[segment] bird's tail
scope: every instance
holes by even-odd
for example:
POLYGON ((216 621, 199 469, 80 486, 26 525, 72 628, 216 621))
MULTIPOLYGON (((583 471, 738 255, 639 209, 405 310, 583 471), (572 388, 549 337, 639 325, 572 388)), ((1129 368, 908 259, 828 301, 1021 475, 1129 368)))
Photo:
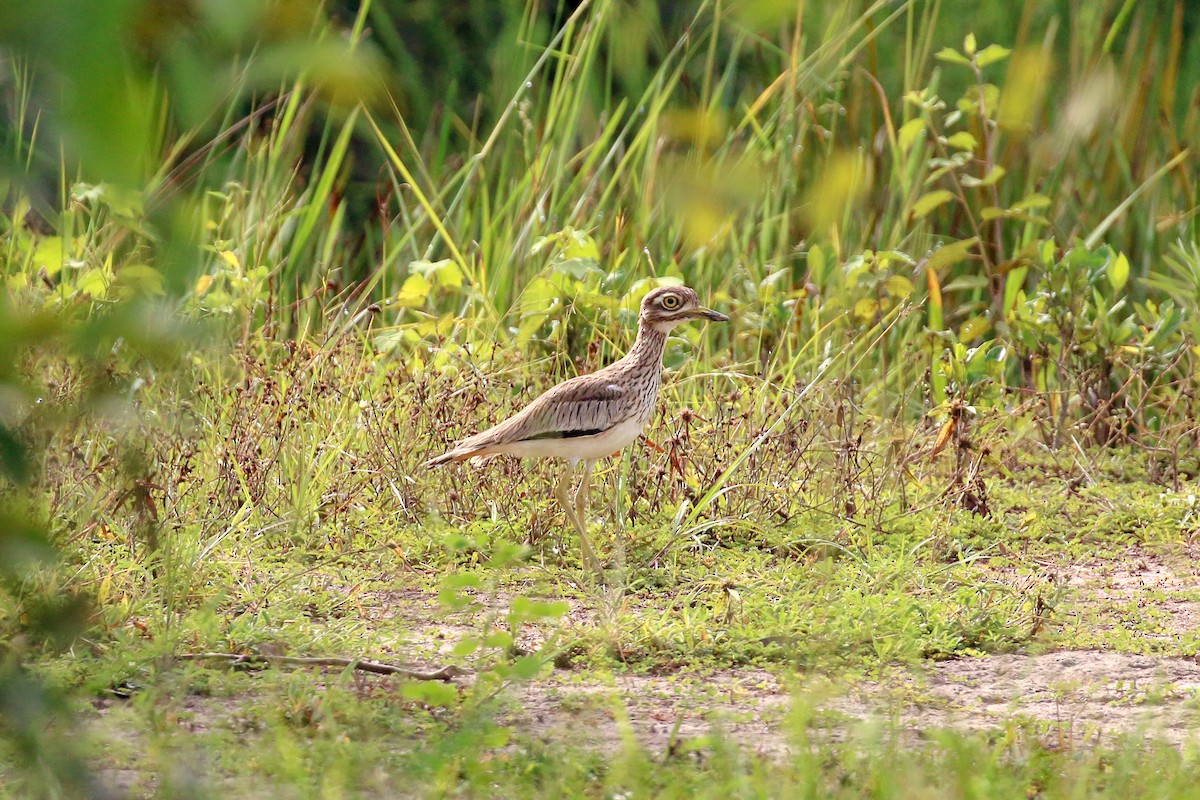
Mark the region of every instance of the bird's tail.
POLYGON ((461 448, 456 447, 447 452, 426 461, 422 466, 429 468, 440 466, 452 462, 460 462, 471 457, 471 451, 461 452, 461 448))
POLYGON ((481 434, 477 435, 461 441, 448 451, 424 462, 423 467, 430 468, 440 466, 452 462, 456 463, 468 460, 474 466, 479 466, 499 454, 496 448, 496 443, 488 437, 481 434))

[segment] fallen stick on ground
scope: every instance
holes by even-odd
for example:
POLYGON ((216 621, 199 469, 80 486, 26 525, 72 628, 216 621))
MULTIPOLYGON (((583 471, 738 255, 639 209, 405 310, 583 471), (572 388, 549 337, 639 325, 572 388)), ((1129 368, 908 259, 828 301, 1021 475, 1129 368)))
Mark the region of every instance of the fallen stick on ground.
POLYGON ((428 680, 449 681, 467 672, 453 665, 447 665, 431 671, 414 670, 389 664, 365 660, 334 657, 300 657, 258 654, 240 654, 208 652, 206 653, 182 654, 175 656, 182 660, 222 660, 234 664, 278 664, 300 666, 352 667, 357 670, 378 674, 395 675, 414 680, 428 680))

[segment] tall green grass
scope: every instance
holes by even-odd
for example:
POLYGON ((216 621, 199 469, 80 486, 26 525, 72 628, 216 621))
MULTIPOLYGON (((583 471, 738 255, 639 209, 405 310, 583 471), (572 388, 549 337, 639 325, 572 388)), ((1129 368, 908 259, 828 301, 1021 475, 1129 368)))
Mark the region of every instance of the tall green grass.
MULTIPOLYGON (((725 532, 752 538, 807 513, 833 521, 832 533, 802 543, 876 563, 878 538, 915 507, 947 506, 986 514, 988 482, 1009 476, 1007 453, 1046 452, 1089 475, 1095 447, 1132 447, 1148 480, 1177 486, 1192 470, 1200 267, 1195 142, 1200 141, 1200 43, 1192 4, 1030 0, 998 10, 959 0, 891 2, 625 2, 449 4, 444 15, 421 15, 429 4, 201 4, 192 8, 55 0, 41 13, 22 6, 0 11, 0 278, 0 464, 4 552, 5 687, 27 691, 21 664, 84 631, 154 615, 165 638, 236 572, 220 559, 234 551, 395 551, 377 512, 409 531, 500 516, 544 533, 555 521, 539 482, 511 466, 461 479, 419 473, 427 452, 519 406, 554 380, 598 367, 629 347, 639 296, 657 280, 683 280, 735 319, 730 327, 682 330, 667 352, 672 378, 647 451, 625 453, 610 477, 618 489, 609 518, 632 528, 647 517, 661 523, 631 573, 725 532)), ((33 765, 48 747, 46 714, 13 726, 33 765)), ((402 558, 433 559, 439 544, 415 534, 402 558)))

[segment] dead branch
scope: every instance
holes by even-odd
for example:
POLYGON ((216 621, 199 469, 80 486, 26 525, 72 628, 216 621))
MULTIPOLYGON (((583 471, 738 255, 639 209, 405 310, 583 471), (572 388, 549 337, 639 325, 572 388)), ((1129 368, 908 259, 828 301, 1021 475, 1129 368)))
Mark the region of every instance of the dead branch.
POLYGON ((354 669, 376 674, 395 675, 414 680, 427 680, 450 681, 467 672, 453 665, 447 665, 431 671, 420 671, 385 663, 366 660, 334 657, 300 657, 259 654, 241 654, 206 652, 207 653, 181 654, 175 657, 181 660, 223 660, 233 665, 244 664, 264 664, 304 666, 350 667, 354 669))

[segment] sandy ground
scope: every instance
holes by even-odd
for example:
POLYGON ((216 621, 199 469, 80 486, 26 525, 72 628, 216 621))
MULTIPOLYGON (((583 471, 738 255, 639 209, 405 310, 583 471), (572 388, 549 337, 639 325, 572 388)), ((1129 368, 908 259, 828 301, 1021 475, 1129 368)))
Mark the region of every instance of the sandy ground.
POLYGON ((937 729, 990 730, 1015 722, 1026 725, 1055 745, 1077 746, 1104 741, 1123 734, 1152 735, 1179 746, 1197 741, 1200 687, 1200 665, 1191 660, 1084 651, 1067 651, 1036 656, 1002 655, 942 662, 920 672, 901 674, 886 685, 870 682, 831 695, 828 690, 788 689, 771 673, 759 670, 729 671, 705 675, 702 682, 643 676, 620 677, 607 687, 555 681, 522 687, 514 697, 512 722, 536 735, 615 751, 630 734, 652 753, 665 753, 714 734, 764 754, 784 754, 792 743, 787 720, 796 698, 808 711, 809 726, 837 740, 858 723, 881 719, 919 735, 937 729))
MULTIPOLYGON (((795 730, 838 741, 860 725, 882 720, 918 737, 941 728, 980 731, 1018 725, 1056 746, 1083 746, 1127 734, 1158 737, 1177 746, 1200 745, 1200 664, 1197 659, 1146 655, 1198 633, 1200 605, 1184 597, 1200 586, 1200 546, 1163 551, 1134 547, 1120 558, 1045 567, 1073 590, 1055 613, 1059 621, 1083 620, 1082 628, 1121 624, 1121 614, 1152 615, 1154 625, 1129 640, 1142 654, 1082 649, 1030 654, 989 655, 893 669, 884 679, 834 687, 822 678, 789 674, 788 670, 730 669, 698 675, 615 675, 607 679, 565 668, 508 689, 504 699, 504 720, 526 735, 614 752, 634 740, 656 755, 709 746, 715 737, 767 755, 784 755, 796 742, 795 730)), ((465 636, 479 631, 481 618, 502 619, 507 597, 494 597, 475 615, 446 616, 429 592, 403 590, 361 600, 364 620, 406 632, 388 648, 432 665, 446 662, 450 649, 465 636)), ((237 723, 239 698, 189 697, 189 723, 198 730, 237 723)), ((594 625, 596 612, 570 613, 567 625, 594 625)), ((364 682, 386 692, 394 678, 363 675, 364 682)), ((517 644, 533 650, 541 644, 534 629, 517 644)), ((98 703, 98 725, 103 728, 104 707, 120 700, 98 703)))
MULTIPOLYGON (((1006 654, 951 660, 897 672, 884 683, 868 681, 835 690, 761 670, 727 670, 702 676, 618 676, 607 684, 581 684, 563 673, 514 690, 511 722, 537 735, 615 750, 631 735, 653 752, 665 752, 713 734, 765 753, 783 753, 790 746, 787 719, 796 697, 810 710, 810 723, 838 738, 860 721, 885 720, 918 734, 941 728, 978 731, 1001 728, 1014 723, 1028 726, 1055 745, 1076 746, 1126 735, 1155 736, 1179 746, 1200 743, 1200 664, 1196 659, 1080 649, 1032 655, 1006 654)), ((1059 615, 1086 619, 1086 626, 1120 626, 1120 612, 1152 617, 1153 631, 1139 631, 1134 644, 1149 651, 1200 629, 1200 603, 1175 597, 1147 597, 1152 592, 1180 595, 1200 586, 1200 546, 1160 550, 1135 546, 1120 558, 1088 561, 1068 566, 1048 565, 1072 591, 1059 615)))

